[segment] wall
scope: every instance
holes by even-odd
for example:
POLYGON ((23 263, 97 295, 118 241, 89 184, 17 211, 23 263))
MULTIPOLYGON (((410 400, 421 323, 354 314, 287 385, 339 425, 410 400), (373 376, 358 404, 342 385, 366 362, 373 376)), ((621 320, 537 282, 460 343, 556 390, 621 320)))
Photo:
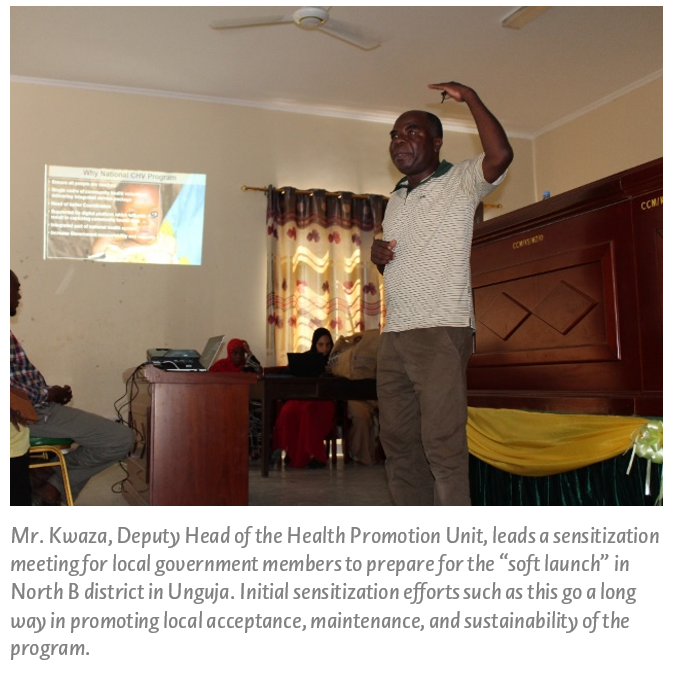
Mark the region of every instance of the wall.
POLYGON ((663 157, 663 79, 659 78, 568 123, 537 137, 533 143, 536 180, 535 201, 546 190, 558 194, 658 158, 663 157))
MULTIPOLYGON (((387 152, 390 124, 277 112, 176 99, 17 83, 11 83, 11 237, 10 264, 22 283, 22 306, 9 324, 49 383, 73 386, 75 405, 113 418, 113 402, 125 394, 121 372, 144 361, 146 348, 165 347, 201 349, 208 337, 218 333, 246 338, 261 359, 265 359, 266 200, 262 192, 242 192, 241 185, 312 187, 367 193, 388 193, 399 177, 390 164, 387 152), (46 164, 205 173, 208 177, 203 265, 199 267, 136 266, 43 259, 44 168, 46 164)), ((487 212, 497 214, 529 204, 533 179, 530 141, 513 139, 517 158, 504 185, 489 198, 504 208, 487 212)), ((476 153, 480 147, 475 135, 448 133, 442 155, 454 162, 476 153)))

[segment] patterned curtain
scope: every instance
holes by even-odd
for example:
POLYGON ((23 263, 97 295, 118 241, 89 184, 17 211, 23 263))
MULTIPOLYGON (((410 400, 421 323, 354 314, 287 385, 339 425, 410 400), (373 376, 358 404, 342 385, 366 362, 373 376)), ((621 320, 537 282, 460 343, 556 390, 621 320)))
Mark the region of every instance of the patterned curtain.
POLYGON ((268 190, 267 226, 268 242, 267 295, 267 360, 283 366, 287 363, 286 353, 309 350, 313 331, 318 327, 326 327, 331 331, 333 338, 379 327, 381 320, 383 288, 380 273, 370 261, 370 250, 375 234, 380 232, 387 198, 379 195, 356 195, 347 192, 329 193, 323 190, 304 191, 289 187, 276 189, 270 186, 268 190))

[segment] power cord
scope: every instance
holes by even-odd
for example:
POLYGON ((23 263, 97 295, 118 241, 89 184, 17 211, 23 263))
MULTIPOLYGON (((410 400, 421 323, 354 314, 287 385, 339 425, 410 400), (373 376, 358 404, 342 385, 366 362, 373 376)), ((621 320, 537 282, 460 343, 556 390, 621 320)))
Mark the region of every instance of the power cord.
POLYGON ((119 481, 112 484, 111 487, 111 491, 116 494, 123 494, 123 484, 129 480, 129 472, 123 462, 119 460, 119 466, 125 472, 125 477, 119 481))
MULTIPOLYGON (((140 392, 140 387, 137 380, 139 372, 145 367, 154 363, 147 361, 137 366, 125 381, 125 393, 113 403, 114 408, 117 415, 117 422, 131 428, 134 432, 136 436, 136 444, 142 443, 143 448, 139 457, 142 459, 145 453, 145 434, 133 422, 132 402, 136 399, 140 392), (127 421, 123 415, 123 410, 128 407, 129 413, 129 420, 127 421), (120 405, 123 400, 125 402, 120 405)), ((129 472, 124 464, 120 460, 119 465, 125 473, 125 477, 119 481, 111 484, 111 491, 116 494, 123 493, 123 484, 129 480, 129 472)))

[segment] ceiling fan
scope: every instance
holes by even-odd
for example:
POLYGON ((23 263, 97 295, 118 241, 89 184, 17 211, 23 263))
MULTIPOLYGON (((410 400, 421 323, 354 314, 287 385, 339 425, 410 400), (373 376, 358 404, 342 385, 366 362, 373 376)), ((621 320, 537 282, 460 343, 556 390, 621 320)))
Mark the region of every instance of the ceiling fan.
POLYGON ((376 48, 381 45, 378 41, 361 33, 358 27, 330 18, 329 13, 330 7, 303 7, 288 15, 280 15, 257 17, 251 17, 247 19, 240 19, 222 20, 211 22, 210 27, 215 30, 242 28, 257 26, 272 25, 293 23, 305 30, 317 30, 333 36, 361 49, 368 51, 376 48))

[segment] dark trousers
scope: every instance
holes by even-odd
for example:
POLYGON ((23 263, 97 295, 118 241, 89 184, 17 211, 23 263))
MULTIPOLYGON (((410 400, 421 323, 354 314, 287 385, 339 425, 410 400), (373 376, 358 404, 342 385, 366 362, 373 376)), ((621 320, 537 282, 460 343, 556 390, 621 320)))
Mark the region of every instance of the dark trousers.
MULTIPOLYGON (((31 435, 49 438, 71 438, 79 445, 75 450, 68 452, 65 457, 73 499, 75 499, 91 477, 115 463, 124 459, 134 446, 135 434, 129 427, 97 415, 67 406, 52 403, 44 407, 38 409, 39 420, 29 426, 31 435)), ((58 469, 49 481, 64 495, 62 479, 58 469)))
POLYGON ((30 479, 29 474, 29 454, 27 453, 22 456, 10 458, 10 506, 32 506, 32 496, 30 479))
POLYGON ((386 457, 386 466, 390 489, 396 505, 471 505, 468 468, 466 368, 472 352, 472 329, 468 327, 438 327, 382 334, 378 351, 377 386, 379 404, 380 438, 386 457))

